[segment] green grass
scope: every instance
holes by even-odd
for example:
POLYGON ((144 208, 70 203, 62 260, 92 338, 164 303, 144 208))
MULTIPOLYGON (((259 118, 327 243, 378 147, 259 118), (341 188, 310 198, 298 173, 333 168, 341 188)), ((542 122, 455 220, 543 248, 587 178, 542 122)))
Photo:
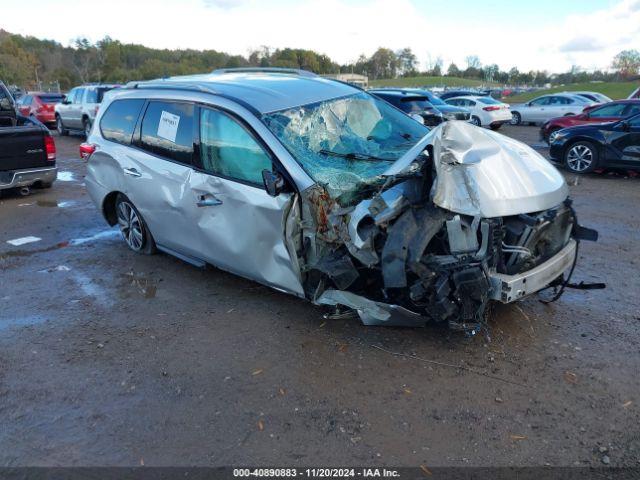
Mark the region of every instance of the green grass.
POLYGON ((418 76, 414 77, 404 77, 393 79, 383 79, 370 81, 370 86, 375 87, 421 87, 425 86, 430 87, 442 86, 453 87, 471 87, 490 86, 491 84, 477 80, 454 77, 436 76, 418 76))
POLYGON ((508 103, 517 103, 526 102, 540 95, 568 91, 592 91, 601 93, 615 100, 620 99, 626 99, 633 90, 637 88, 640 84, 637 82, 614 82, 592 83, 579 83, 560 86, 534 92, 529 92, 524 94, 507 97, 508 103))

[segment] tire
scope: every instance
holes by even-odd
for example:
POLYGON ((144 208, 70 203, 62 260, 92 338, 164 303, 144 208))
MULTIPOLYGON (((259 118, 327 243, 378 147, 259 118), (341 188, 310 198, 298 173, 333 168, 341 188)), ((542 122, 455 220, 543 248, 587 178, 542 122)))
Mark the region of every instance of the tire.
POLYGON ((551 139, 554 134, 560 130, 562 129, 560 128, 555 128, 551 130, 550 129, 548 136, 547 136, 543 139, 547 142, 546 143, 550 145, 551 143, 551 139))
POLYGON ((129 248, 136 253, 149 255, 156 252, 156 247, 155 242, 143 218, 131 201, 124 194, 118 194, 115 204, 116 217, 123 239, 129 248))
POLYGON ((521 116, 518 112, 512 112, 512 117, 510 123, 512 125, 520 125, 522 121, 521 116))
POLYGON ((480 127, 482 126, 480 118, 476 116, 472 116, 471 119, 471 123, 476 126, 480 127))
POLYGON ((494 131, 495 131, 499 130, 502 126, 502 124, 492 124, 491 126, 490 124, 490 129, 494 131))
POLYGON ((564 155, 564 164, 567 169, 574 173, 581 174, 592 172, 597 167, 599 155, 596 145, 591 142, 585 141, 578 141, 567 146, 564 155))
POLYGON ((91 129, 92 126, 90 121, 86 118, 84 118, 83 121, 83 131, 86 139, 90 135, 91 129))
POLYGON ((43 189, 47 189, 52 188, 53 184, 53 182, 40 182, 38 186, 38 188, 43 189))
POLYGON ((68 136, 70 131, 66 128, 64 126, 60 116, 56 114, 56 127, 57 131, 60 136, 68 136))

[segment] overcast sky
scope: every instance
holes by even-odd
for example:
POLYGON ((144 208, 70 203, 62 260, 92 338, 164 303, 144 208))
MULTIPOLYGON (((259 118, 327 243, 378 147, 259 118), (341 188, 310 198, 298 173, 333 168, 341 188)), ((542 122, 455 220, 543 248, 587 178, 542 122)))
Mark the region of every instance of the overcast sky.
POLYGON ((325 53, 340 63, 352 62, 362 53, 369 55, 381 46, 397 49, 410 46, 424 67, 430 59, 442 57, 446 68, 451 61, 464 68, 466 55, 478 55, 483 64, 495 63, 505 70, 515 66, 522 70, 545 69, 551 72, 567 71, 574 64, 588 69, 609 67, 613 56, 621 50, 640 47, 640 0, 299 0, 106 0, 29 0, 27 11, 23 2, 3 0, 0 27, 11 32, 56 40, 66 45, 76 36, 85 36, 94 41, 107 35, 126 43, 139 43, 150 47, 174 49, 179 48, 210 49, 245 55, 252 49, 260 46, 306 48, 325 53))

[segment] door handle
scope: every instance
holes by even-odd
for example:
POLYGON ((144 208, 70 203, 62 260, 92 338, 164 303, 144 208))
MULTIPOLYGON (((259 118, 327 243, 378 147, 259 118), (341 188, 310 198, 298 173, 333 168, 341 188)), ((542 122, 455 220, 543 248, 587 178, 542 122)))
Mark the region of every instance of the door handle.
POLYGON ((214 196, 209 194, 205 194, 203 195, 199 195, 196 204, 198 207, 217 206, 222 204, 223 202, 214 196))
POLYGON ((136 170, 138 169, 132 168, 125 168, 123 170, 125 174, 134 177, 140 177, 141 175, 141 173, 136 170))

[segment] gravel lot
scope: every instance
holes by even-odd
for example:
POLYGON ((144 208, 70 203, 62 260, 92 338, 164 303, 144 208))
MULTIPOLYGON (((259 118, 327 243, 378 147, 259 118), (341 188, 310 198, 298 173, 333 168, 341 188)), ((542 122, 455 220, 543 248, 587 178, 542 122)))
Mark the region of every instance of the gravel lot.
MULTIPOLYGON (((5 194, 0 203, 0 426, 0 465, 212 465, 297 466, 308 465, 469 466, 602 465, 606 455, 612 466, 640 466, 640 388, 637 383, 640 365, 639 195, 640 179, 616 175, 567 176, 581 222, 600 231, 600 242, 582 244, 575 280, 607 282, 607 290, 585 291, 569 290, 559 302, 545 306, 535 296, 515 305, 494 308, 488 334, 467 338, 440 328, 407 329, 365 327, 357 320, 324 320, 323 310, 300 300, 212 268, 200 270, 167 255, 138 256, 128 250, 115 231, 107 226, 83 189, 85 166, 76 153, 81 137, 56 138, 62 175, 52 188, 24 197, 5 194), (33 234, 42 240, 15 248, 5 241, 33 234), (465 367, 467 371, 395 355, 389 351, 465 367)), ((537 143, 538 128, 506 126, 501 132, 532 144, 537 143)))

